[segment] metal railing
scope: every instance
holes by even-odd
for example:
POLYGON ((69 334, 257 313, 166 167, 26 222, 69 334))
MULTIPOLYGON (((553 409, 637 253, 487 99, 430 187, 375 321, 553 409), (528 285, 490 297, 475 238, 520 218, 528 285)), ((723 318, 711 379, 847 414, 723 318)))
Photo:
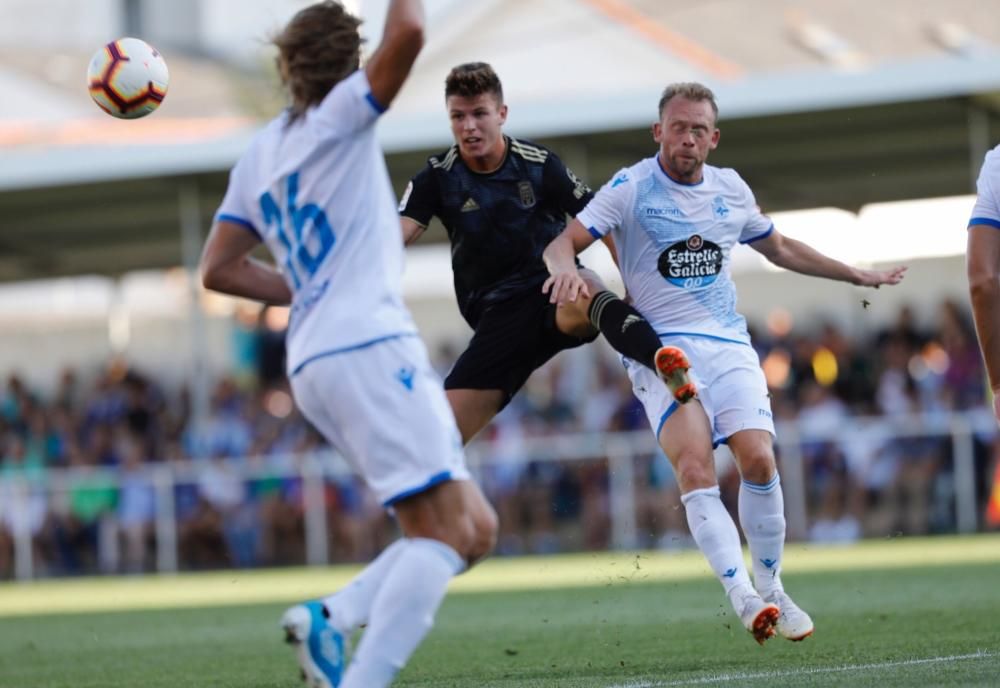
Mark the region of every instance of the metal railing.
MULTIPOLYGON (((949 443, 954 530, 963 534, 980 528, 974 441, 993 442, 997 426, 989 412, 974 412, 893 417, 855 417, 826 430, 808 428, 797 422, 777 424, 776 450, 780 465, 790 541, 806 538, 809 519, 807 504, 809 468, 803 449, 804 444, 826 442, 844 446, 861 441, 873 449, 903 438, 934 438, 949 443)), ((639 546, 636 512, 637 495, 636 460, 659 452, 651 432, 639 431, 626 433, 561 435, 523 439, 518 445, 519 464, 557 462, 606 461, 611 548, 625 549, 639 546)), ((343 480, 350 474, 346 463, 331 450, 306 454, 223 461, 231 479, 246 481, 280 478, 301 480, 306 564, 320 565, 330 562, 325 488, 328 480, 343 480)), ((13 538, 14 576, 22 580, 35 578, 31 513, 38 508, 39 497, 49 505, 81 481, 98 481, 121 488, 125 474, 116 468, 51 469, 41 479, 9 473, 0 479, 0 510, 13 538)), ((176 489, 179 485, 197 484, 209 462, 147 464, 140 471, 155 493, 155 569, 161 573, 179 570, 176 489)), ((466 452, 472 474, 482 480, 489 467, 503 463, 489 443, 473 443, 466 452)), ((112 570, 117 556, 117 537, 110 540, 102 556, 110 560, 112 570)), ((114 515, 104 516, 99 527, 114 531, 114 515)))

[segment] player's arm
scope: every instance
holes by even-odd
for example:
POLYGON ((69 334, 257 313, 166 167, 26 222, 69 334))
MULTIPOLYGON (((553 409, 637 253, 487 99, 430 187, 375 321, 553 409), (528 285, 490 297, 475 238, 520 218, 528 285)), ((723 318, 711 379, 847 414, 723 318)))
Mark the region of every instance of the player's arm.
POLYGON ((400 221, 404 245, 408 246, 417 241, 426 229, 426 226, 419 223, 412 218, 400 216, 400 221))
POLYGON ((542 292, 550 294, 550 303, 574 302, 580 293, 589 298, 591 295, 585 281, 579 274, 576 265, 576 256, 594 242, 595 238, 579 219, 573 219, 561 233, 547 245, 542 256, 550 275, 543 285, 542 292))
POLYGON ((202 283, 206 289, 278 305, 288 305, 292 299, 291 291, 280 272, 272 266, 254 258, 249 255, 260 243, 258 237, 239 224, 220 219, 214 225, 207 240, 201 257, 200 268, 202 283))
POLYGON ((987 225, 971 225, 968 231, 967 268, 970 296, 974 319, 990 383, 995 399, 1000 399, 1000 229, 987 225))
POLYGON ((907 266, 897 266, 887 270, 872 270, 856 268, 824 255, 803 242, 784 236, 772 229, 766 235, 747 243, 775 265, 802 274, 846 282, 860 286, 878 287, 883 284, 897 284, 902 280, 907 266))
MULTIPOLYGON (((627 170, 620 170, 615 177, 594 194, 564 167, 554 167, 557 179, 567 174, 571 184, 562 183, 566 192, 564 208, 576 216, 566 227, 544 250, 543 258, 550 275, 542 287, 543 293, 550 293, 550 302, 559 304, 575 300, 580 293, 588 297, 592 296, 586 284, 577 270, 575 257, 598 239, 609 235, 610 229, 621 225, 623 218, 623 210, 631 201, 631 187, 627 170)), ((617 262, 617 251, 606 242, 617 262)))
POLYGON ((424 12, 421 0, 392 0, 388 9, 381 42, 365 66, 366 76, 370 86, 372 96, 382 108, 388 108, 400 90, 424 44, 424 12))
MULTIPOLYGON (((543 260, 551 275, 543 285, 543 293, 549 293, 551 303, 561 303, 575 300, 579 294, 590 297, 589 289, 577 269, 576 256, 594 242, 594 238, 578 219, 572 219, 561 234, 548 245, 543 253, 543 260)), ((594 198, 594 192, 570 170, 555 153, 550 151, 546 159, 543 174, 544 193, 555 200, 562 212, 575 218, 594 198)), ((614 255, 613 245, 605 242, 614 255)))
POLYGON ((439 196, 433 173, 430 165, 427 165, 410 180, 405 188, 398 207, 400 215, 401 228, 404 245, 408 246, 420 238, 434 216, 439 214, 439 196))
POLYGON ((616 244, 615 244, 614 240, 610 234, 604 236, 601 240, 605 245, 609 252, 616 267, 621 271, 616 244))

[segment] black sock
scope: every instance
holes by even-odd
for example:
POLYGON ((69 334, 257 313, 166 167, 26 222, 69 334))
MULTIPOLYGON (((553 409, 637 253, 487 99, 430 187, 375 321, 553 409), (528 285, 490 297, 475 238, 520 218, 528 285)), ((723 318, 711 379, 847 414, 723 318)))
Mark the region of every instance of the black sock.
POLYGON ((655 353, 662 345, 656 333, 646 319, 612 292, 605 290, 595 295, 588 310, 588 318, 603 334, 611 346, 620 353, 643 364, 655 372, 655 353))

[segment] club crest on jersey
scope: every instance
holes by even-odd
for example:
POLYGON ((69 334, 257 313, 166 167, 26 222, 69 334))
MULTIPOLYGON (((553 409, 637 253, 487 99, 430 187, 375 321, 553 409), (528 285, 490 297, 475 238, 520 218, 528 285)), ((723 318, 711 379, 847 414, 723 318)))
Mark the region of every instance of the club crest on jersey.
POLYGON ((518 189, 521 203, 524 208, 531 208, 536 204, 536 200, 533 188, 529 181, 522 181, 518 183, 518 189))
POLYGON ((414 384, 415 368, 411 367, 401 367, 396 373, 396 377, 408 391, 412 391, 414 388, 414 384))
POLYGON ((658 260, 658 270, 673 285, 687 289, 703 287, 713 283, 722 269, 723 261, 723 252, 720 246, 704 239, 701 235, 693 234, 683 241, 674 243, 662 252, 658 260))
POLYGON ((716 216, 721 219, 725 219, 728 215, 730 211, 725 202, 724 198, 721 196, 717 196, 712 200, 713 211, 716 216))

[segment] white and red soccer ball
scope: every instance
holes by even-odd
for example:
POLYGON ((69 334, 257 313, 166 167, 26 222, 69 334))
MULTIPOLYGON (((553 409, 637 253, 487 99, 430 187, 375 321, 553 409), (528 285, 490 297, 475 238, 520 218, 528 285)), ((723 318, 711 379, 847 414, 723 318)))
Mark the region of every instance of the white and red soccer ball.
POLYGON ((169 78, 168 68, 160 53, 142 40, 134 38, 124 38, 107 44, 96 52, 89 63, 87 76, 90 95, 100 108, 116 118, 134 119, 146 116, 158 108, 166 95, 169 78))

